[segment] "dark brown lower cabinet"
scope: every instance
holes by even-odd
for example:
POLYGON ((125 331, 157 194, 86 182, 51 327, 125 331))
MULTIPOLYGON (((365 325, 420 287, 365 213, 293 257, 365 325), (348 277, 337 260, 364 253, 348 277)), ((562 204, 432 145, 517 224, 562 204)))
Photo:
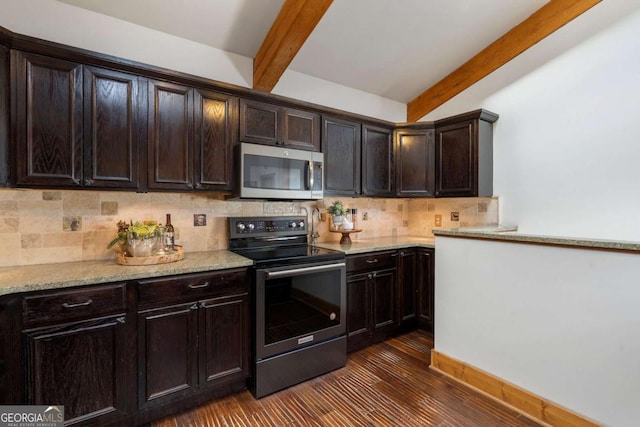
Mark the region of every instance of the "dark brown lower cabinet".
POLYGON ((415 248, 398 250, 397 263, 397 295, 396 299, 397 309, 397 314, 396 323, 399 331, 408 331, 413 329, 417 326, 418 320, 418 306, 419 286, 416 273, 416 264, 417 254, 415 248))
POLYGON ((435 249, 419 248, 416 253, 416 279, 418 295, 418 302, 417 306, 418 312, 418 326, 423 329, 433 332, 434 328, 434 294, 435 286, 434 273, 435 249))
MULTIPOLYGON (((38 405, 64 405, 66 425, 75 425, 121 423, 130 413, 130 396, 128 391, 133 371, 127 351, 131 336, 130 320, 126 312, 126 283, 115 283, 62 290, 29 293, 19 298, 13 317, 20 322, 9 327, 20 329, 21 350, 10 355, 5 354, 0 365, 12 367, 21 366, 21 375, 13 376, 11 381, 20 381, 21 385, 3 384, 6 388, 22 389, 24 396, 16 401, 16 395, 8 398, 15 403, 38 405)), ((4 329, 1 335, 14 336, 12 331, 4 329)), ((8 328, 4 322, 1 328, 8 328)))
POLYGON ((138 280, 134 282, 84 286, 66 289, 0 296, 0 404, 64 405, 66 425, 126 426, 143 424, 246 388, 248 370, 250 330, 249 325, 248 273, 246 268, 138 280))
POLYGON ((139 350, 138 355, 139 377, 139 408, 146 408, 183 398, 208 387, 212 387, 228 379, 245 379, 247 371, 246 350, 248 346, 247 314, 248 310, 248 302, 246 294, 142 311, 139 315, 139 350))
POLYGON ((27 403, 37 405, 64 405, 65 413, 65 424, 72 425, 99 421, 102 423, 115 422, 127 416, 125 346, 125 316, 121 315, 23 331, 26 354, 27 403))
POLYGON ((158 417, 172 413, 225 394, 245 388, 248 375, 249 337, 249 321, 248 278, 246 268, 216 272, 200 273, 143 280, 138 282, 138 423, 144 423, 158 417))
POLYGON ((347 345, 348 351, 353 351, 384 340, 392 336, 395 331, 395 297, 396 293, 395 284, 396 271, 395 266, 395 251, 394 251, 347 257, 347 345))
POLYGON ((352 255, 347 257, 347 319, 348 351, 351 352, 391 337, 396 334, 407 332, 418 327, 433 332, 434 308, 434 262, 435 250, 428 248, 407 248, 398 250, 366 253, 361 255, 352 255))
POLYGON ((138 368, 139 372, 138 397, 139 407, 143 408, 164 403, 178 397, 184 397, 194 389, 197 385, 197 303, 140 312, 138 316, 138 368))

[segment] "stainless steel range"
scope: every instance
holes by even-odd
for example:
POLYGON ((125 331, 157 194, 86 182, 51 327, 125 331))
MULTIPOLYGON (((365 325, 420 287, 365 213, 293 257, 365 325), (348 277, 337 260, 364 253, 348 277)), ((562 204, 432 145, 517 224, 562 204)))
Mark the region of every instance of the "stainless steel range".
POLYGON ((253 305, 255 318, 253 324, 253 373, 250 385, 251 392, 258 398, 346 365, 346 270, 344 253, 308 245, 306 217, 292 216, 288 217, 239 217, 229 218, 230 230, 229 249, 254 261, 252 269, 253 285, 253 305))

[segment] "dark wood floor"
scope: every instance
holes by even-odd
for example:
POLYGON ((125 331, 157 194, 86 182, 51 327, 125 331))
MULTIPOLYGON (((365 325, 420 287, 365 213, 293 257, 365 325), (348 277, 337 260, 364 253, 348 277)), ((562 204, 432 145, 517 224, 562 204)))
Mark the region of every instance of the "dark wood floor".
POLYGON ((423 332, 412 332, 407 334, 367 348, 350 355, 346 367, 258 400, 247 391, 216 401, 191 411, 155 423, 153 427, 186 426, 213 426, 220 427, 243 426, 428 426, 540 426, 534 422, 428 368, 433 342, 431 336, 423 332))

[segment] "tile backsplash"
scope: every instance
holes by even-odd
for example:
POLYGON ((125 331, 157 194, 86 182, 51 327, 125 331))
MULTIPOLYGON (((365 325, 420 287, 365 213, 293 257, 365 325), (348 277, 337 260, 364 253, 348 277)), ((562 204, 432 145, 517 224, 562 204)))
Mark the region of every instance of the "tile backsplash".
POLYGON ((3 243, 0 247, 0 267, 85 260, 108 259, 114 257, 113 251, 106 249, 107 244, 116 234, 118 220, 153 220, 164 222, 166 213, 170 213, 176 232, 176 243, 184 246, 186 252, 226 249, 228 236, 227 216, 292 215, 313 215, 315 231, 320 233, 319 241, 337 241, 342 236, 328 231, 328 221, 322 222, 315 208, 322 212, 335 200, 342 200, 347 207, 359 210, 358 226, 363 232, 352 235, 352 241, 385 236, 431 236, 435 214, 442 214, 443 227, 459 227, 498 223, 498 198, 418 199, 328 198, 318 202, 225 201, 220 195, 193 193, 139 193, 95 191, 0 189, 0 237, 3 243), (459 212, 459 222, 450 222, 451 212, 459 212))

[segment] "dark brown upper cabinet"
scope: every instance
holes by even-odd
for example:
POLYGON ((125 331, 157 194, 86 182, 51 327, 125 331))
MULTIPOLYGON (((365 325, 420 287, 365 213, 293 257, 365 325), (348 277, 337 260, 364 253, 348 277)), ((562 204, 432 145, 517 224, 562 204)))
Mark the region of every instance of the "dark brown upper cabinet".
POLYGON ((316 151, 320 151, 320 115, 315 113, 282 107, 262 102, 240 99, 240 140, 246 142, 270 145, 282 145, 294 148, 316 151))
POLYGON ((396 195, 402 197, 435 197, 435 132, 432 124, 429 128, 419 129, 400 129, 395 131, 395 146, 394 150, 395 158, 396 195))
POLYGON ((137 189, 139 184, 139 150, 144 147, 143 143, 146 132, 146 79, 129 74, 101 68, 84 66, 84 139, 85 143, 84 168, 84 179, 83 184, 87 186, 137 189))
POLYGON ((364 125, 362 133, 362 195, 367 196, 393 196, 393 148, 392 129, 364 125))
POLYGON ((320 115, 313 113, 295 109, 283 108, 283 144, 287 146, 314 151, 320 151, 320 115))
POLYGON ((12 51, 12 114, 14 118, 15 134, 16 171, 15 184, 19 186, 55 186, 78 187, 82 186, 83 166, 83 138, 82 65, 76 63, 18 51, 12 51))
POLYGON ((262 144, 275 145, 281 142, 281 119, 282 113, 280 107, 265 103, 241 99, 240 102, 240 140, 246 142, 262 144))
POLYGON ((149 81, 148 143, 147 155, 148 159, 148 181, 147 185, 149 189, 178 190, 188 190, 193 188, 193 89, 187 86, 158 81, 149 81))
POLYGON ((479 110, 457 116, 436 122, 436 197, 484 197, 493 195, 493 175, 492 124, 497 120, 498 116, 485 110, 479 110))
POLYGON ((214 190, 229 191, 233 189, 234 178, 233 159, 233 148, 238 139, 238 98, 214 92, 197 89, 194 94, 195 109, 194 114, 195 127, 194 132, 194 150, 195 188, 203 190, 214 190))
POLYGON ((332 196, 336 195, 355 196, 360 194, 361 164, 361 123, 333 118, 323 117, 322 150, 324 154, 324 194, 332 196))
POLYGON ((12 60, 13 68, 16 155, 16 186, 123 188, 137 189, 138 185, 138 168, 141 133, 146 119, 139 110, 146 96, 143 88, 145 80, 134 75, 96 67, 83 66, 75 63, 33 54, 14 51, 12 60))

